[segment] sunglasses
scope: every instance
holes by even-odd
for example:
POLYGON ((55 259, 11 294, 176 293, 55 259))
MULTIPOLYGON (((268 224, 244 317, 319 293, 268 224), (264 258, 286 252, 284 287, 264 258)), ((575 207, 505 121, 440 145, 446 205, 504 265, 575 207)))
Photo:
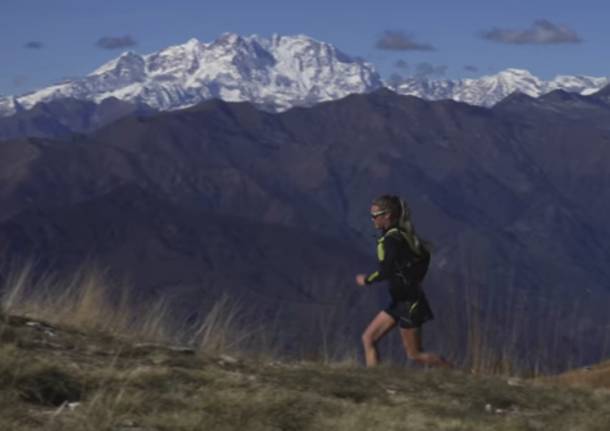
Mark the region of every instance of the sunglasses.
POLYGON ((371 212, 371 214, 370 214, 372 219, 375 219, 380 216, 388 212, 385 210, 380 210, 382 211, 371 212))

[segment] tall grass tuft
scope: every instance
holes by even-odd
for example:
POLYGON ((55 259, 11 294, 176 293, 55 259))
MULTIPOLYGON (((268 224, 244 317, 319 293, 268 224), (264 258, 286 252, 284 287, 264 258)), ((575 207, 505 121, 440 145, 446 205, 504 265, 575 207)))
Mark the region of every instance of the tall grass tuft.
POLYGON ((255 342, 257 334, 264 332, 254 324, 246 331, 242 308, 227 296, 223 296, 207 310, 203 310, 201 320, 187 325, 176 315, 167 299, 135 301, 129 284, 114 282, 107 272, 92 264, 84 265, 68 278, 49 273, 36 274, 31 263, 7 273, 0 288, 0 309, 3 314, 19 315, 53 324, 85 330, 91 330, 140 341, 174 344, 185 342, 201 353, 236 353, 245 345, 269 346, 268 344, 255 342))
POLYGON ((193 333, 191 337, 190 344, 197 346, 198 350, 203 353, 218 352, 228 352, 235 349, 248 334, 238 330, 239 323, 238 319, 242 311, 240 305, 231 301, 228 296, 223 295, 194 327, 193 333))
POLYGON ((113 334, 124 334, 140 337, 164 338, 161 331, 150 332, 149 328, 161 328, 166 316, 156 310, 136 316, 130 303, 128 287, 112 281, 106 272, 93 265, 85 265, 68 277, 60 277, 53 273, 36 274, 31 263, 21 268, 10 271, 2 287, 1 307, 6 314, 17 314, 59 325, 106 332, 113 334))

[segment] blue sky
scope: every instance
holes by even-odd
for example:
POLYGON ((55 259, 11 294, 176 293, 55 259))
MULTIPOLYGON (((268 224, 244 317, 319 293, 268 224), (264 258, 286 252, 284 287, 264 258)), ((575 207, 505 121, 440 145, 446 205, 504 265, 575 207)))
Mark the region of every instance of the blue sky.
POLYGON ((395 72, 404 76, 423 75, 439 78, 475 77, 513 67, 527 69, 545 80, 560 74, 610 76, 608 44, 610 31, 607 21, 610 14, 610 2, 599 0, 568 1, 564 0, 495 1, 491 0, 429 0, 425 1, 393 0, 362 1, 326 0, 291 1, 265 0, 250 1, 162 0, 1 0, 0 5, 0 50, 2 61, 0 95, 17 95, 69 78, 83 76, 127 49, 143 54, 184 42, 193 37, 210 42, 225 32, 268 36, 274 33, 285 35, 302 34, 333 44, 349 55, 362 57, 374 64, 385 79, 395 72))

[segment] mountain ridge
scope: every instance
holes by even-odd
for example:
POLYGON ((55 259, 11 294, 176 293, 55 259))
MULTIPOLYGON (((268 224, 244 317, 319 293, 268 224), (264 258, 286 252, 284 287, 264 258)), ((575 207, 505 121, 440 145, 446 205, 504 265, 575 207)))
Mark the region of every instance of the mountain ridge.
POLYGON ((248 101, 265 110, 282 111, 297 106, 311 106, 324 101, 335 100, 353 93, 365 93, 386 87, 404 95, 412 95, 429 100, 449 99, 489 107, 516 91, 537 97, 556 89, 561 89, 586 95, 596 92, 609 83, 609 79, 584 76, 558 76, 550 81, 543 81, 525 70, 509 69, 476 79, 440 80, 405 78, 393 83, 383 82, 373 65, 344 53, 328 43, 318 41, 305 35, 260 37, 256 35, 243 36, 227 32, 214 41, 207 43, 195 39, 148 54, 142 55, 128 51, 98 67, 84 78, 53 85, 18 97, 10 96, 0 97, 0 118, 30 109, 38 103, 66 97, 99 102, 111 97, 135 104, 144 104, 155 110, 173 110, 185 108, 211 98, 220 98, 226 101, 248 101))
MULTIPOLYGON (((298 244, 252 234, 250 269, 269 267, 266 248, 285 253, 291 269, 270 282, 255 285, 263 297, 272 292, 302 293, 304 286, 312 286, 311 298, 322 294, 317 290, 336 289, 350 298, 354 272, 374 269, 374 239, 367 210, 372 199, 382 192, 400 194, 410 203, 418 233, 437 245, 427 283, 433 308, 440 307, 439 316, 447 316, 447 295, 476 291, 494 316, 503 316, 507 295, 528 309, 528 320, 555 313, 570 317, 576 296, 588 316, 569 341, 594 350, 610 293, 607 287, 610 233, 604 216, 609 212, 608 135, 604 125, 610 122, 610 109, 592 104, 596 116, 591 120, 567 100, 538 100, 536 106, 515 100, 510 112, 504 106, 491 109, 450 101, 433 102, 384 90, 278 113, 259 111, 253 104, 211 100, 186 110, 163 112, 149 116, 129 115, 86 136, 76 134, 64 140, 32 139, 0 142, 0 168, 5 175, 0 185, 0 235, 8 247, 26 256, 34 249, 53 256, 82 256, 83 240, 112 224, 101 218, 108 207, 121 208, 114 193, 125 184, 146 190, 155 200, 144 200, 151 216, 136 209, 112 212, 117 224, 124 223, 124 234, 113 237, 112 247, 134 247, 145 250, 142 237, 154 242, 147 269, 132 261, 138 253, 126 253, 127 259, 112 260, 112 253, 100 256, 118 271, 137 271, 144 277, 164 267, 163 255, 174 249, 164 245, 166 230, 148 227, 158 201, 164 226, 177 235, 185 261, 208 247, 202 235, 196 242, 179 241, 180 225, 195 235, 207 222, 218 240, 227 229, 220 229, 222 217, 241 216, 257 229, 258 223, 313 233, 303 242, 306 253, 300 257, 298 244), (333 239, 347 241, 354 253, 345 253, 344 273, 338 274, 333 260, 313 271, 314 256, 324 256, 333 239), (23 216, 27 211, 52 206, 60 208, 50 220, 23 216), (58 225, 60 232, 78 228, 83 235, 56 235, 58 225), (27 235, 17 238, 9 236, 18 228, 27 235), (358 256, 371 256, 370 266, 362 261, 358 256), (326 237, 323 248, 312 239, 326 237), (148 234, 136 236, 138 224, 148 234), (185 218, 181 215, 185 210, 196 215, 185 218)), ((253 271, 222 276, 226 268, 216 265, 205 271, 216 286, 228 291, 250 285, 253 271)), ((189 275, 190 294, 196 295, 199 269, 194 267, 182 272, 189 275)), ((228 256, 243 256, 236 241, 226 241, 228 256)), ((337 327, 365 318, 368 312, 337 321, 337 327)), ((314 317, 326 309, 313 302, 306 306, 314 317)), ((442 318, 432 323, 451 333, 451 325, 442 318)), ((340 302, 332 314, 339 317, 340 302)), ((525 329, 521 341, 530 337, 525 329)), ((537 324, 552 324, 552 318, 537 324)))
MULTIPOLYGON (((228 101, 250 101, 260 106, 280 109, 301 104, 311 105, 321 101, 335 99, 353 92, 364 92, 381 86, 380 78, 368 63, 347 56, 331 45, 305 36, 284 37, 275 35, 268 39, 256 36, 244 37, 227 32, 212 43, 200 42, 196 39, 149 54, 141 56, 132 52, 127 52, 101 66, 83 79, 52 86, 15 99, 20 107, 28 108, 41 101, 67 96, 99 101, 111 96, 134 103, 143 103, 155 109, 167 110, 184 108, 210 98, 222 98, 228 101)), ((10 112, 11 99, 5 98, 0 107, 4 106, 4 113, 10 112)))

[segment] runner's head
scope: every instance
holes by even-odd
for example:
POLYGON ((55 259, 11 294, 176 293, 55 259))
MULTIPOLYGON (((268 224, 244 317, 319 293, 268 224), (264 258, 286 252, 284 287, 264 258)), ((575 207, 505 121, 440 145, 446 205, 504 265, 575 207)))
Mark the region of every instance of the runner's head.
POLYGON ((395 222, 402 216, 402 204, 401 200, 398 196, 394 195, 382 195, 377 198, 373 200, 372 204, 378 206, 381 211, 386 211, 390 219, 395 222))
POLYGON ((398 196, 390 195, 383 195, 373 200, 371 208, 371 216, 376 228, 379 229, 387 229, 397 225, 403 214, 403 204, 398 196))
POLYGON ((410 212, 409 208, 405 202, 395 195, 383 195, 373 200, 371 208, 371 215, 376 229, 385 230, 395 227, 399 228, 405 235, 413 250, 419 253, 421 241, 416 233, 412 222, 410 218, 410 212))

